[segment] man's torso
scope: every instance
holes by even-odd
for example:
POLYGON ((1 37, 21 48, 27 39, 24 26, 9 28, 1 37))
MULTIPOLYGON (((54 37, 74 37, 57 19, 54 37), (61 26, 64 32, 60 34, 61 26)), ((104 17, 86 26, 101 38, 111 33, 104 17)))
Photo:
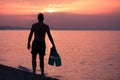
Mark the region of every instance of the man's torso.
POLYGON ((33 23, 32 29, 34 33, 34 39, 38 41, 45 41, 45 35, 48 30, 49 32, 49 28, 46 24, 42 23, 35 23, 34 25, 33 23))

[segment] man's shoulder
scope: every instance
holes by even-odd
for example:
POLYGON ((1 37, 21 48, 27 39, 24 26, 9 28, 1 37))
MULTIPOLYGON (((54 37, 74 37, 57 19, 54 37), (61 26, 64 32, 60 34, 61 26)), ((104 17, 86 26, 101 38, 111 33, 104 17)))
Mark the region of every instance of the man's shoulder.
POLYGON ((46 28, 48 30, 49 30, 49 26, 47 24, 43 23, 45 29, 46 28))
POLYGON ((43 23, 44 26, 49 27, 47 24, 43 23))
POLYGON ((32 27, 33 26, 35 26, 39 24, 37 23, 33 23, 32 27))

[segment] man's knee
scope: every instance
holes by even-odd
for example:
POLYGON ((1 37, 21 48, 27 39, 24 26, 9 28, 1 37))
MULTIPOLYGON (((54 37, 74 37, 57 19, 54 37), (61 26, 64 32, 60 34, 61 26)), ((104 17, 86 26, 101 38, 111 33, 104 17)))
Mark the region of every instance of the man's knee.
POLYGON ((32 61, 36 61, 36 59, 37 55, 32 55, 32 61))
POLYGON ((43 64, 44 62, 44 56, 40 56, 40 64, 43 64))

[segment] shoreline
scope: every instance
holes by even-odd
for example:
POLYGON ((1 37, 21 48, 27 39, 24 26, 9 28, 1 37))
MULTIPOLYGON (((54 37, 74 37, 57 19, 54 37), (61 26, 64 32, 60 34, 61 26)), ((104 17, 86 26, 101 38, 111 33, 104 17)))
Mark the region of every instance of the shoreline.
POLYGON ((0 65, 0 80, 37 80, 35 79, 40 80, 60 80, 56 78, 46 77, 48 76, 43 77, 43 76, 39 74, 33 75, 32 73, 25 71, 19 70, 19 69, 8 66, 1 64, 0 65))

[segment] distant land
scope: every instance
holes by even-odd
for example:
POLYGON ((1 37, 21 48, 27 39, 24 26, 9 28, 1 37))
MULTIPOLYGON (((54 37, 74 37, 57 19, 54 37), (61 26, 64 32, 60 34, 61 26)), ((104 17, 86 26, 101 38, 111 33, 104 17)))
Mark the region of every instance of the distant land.
POLYGON ((22 27, 18 27, 6 26, 0 26, 0 30, 29 30, 31 28, 22 27))
MULTIPOLYGON (((53 30, 120 30, 120 27, 113 27, 115 28, 111 27, 96 27, 98 28, 94 27, 78 27, 80 28, 76 27, 72 28, 73 27, 67 28, 63 28, 65 29, 59 28, 56 29, 55 27, 50 28, 53 30)), ((29 27, 20 27, 6 26, 0 26, 0 30, 30 30, 31 27, 27 28, 29 27)))

